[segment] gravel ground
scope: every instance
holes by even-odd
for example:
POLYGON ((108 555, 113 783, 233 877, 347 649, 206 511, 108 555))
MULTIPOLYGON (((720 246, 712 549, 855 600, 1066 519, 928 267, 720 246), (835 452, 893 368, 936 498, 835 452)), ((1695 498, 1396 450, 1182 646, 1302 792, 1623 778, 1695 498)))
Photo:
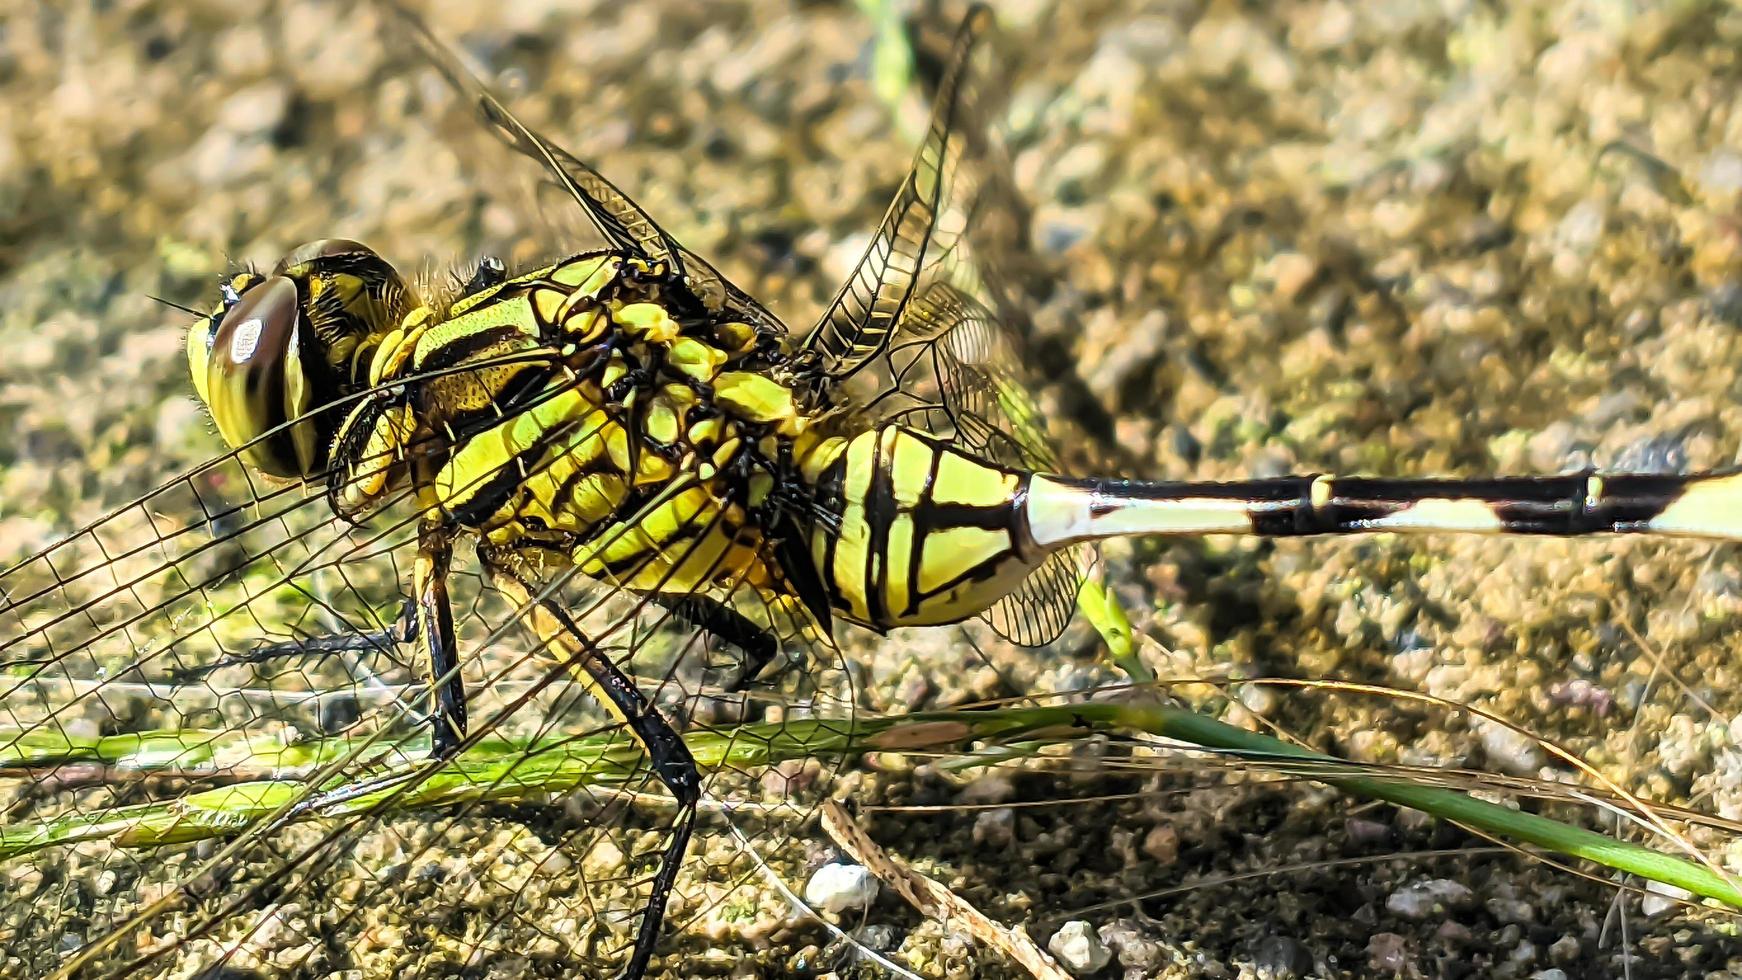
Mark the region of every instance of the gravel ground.
MULTIPOLYGON (((1301 471, 1466 475, 1607 468, 1680 471, 1734 463, 1742 438, 1735 365, 1742 350, 1742 17, 1718 4, 1271 4, 1047 4, 1000 4, 1009 58, 1024 67, 1009 110, 1016 180, 1034 206, 1034 245, 1058 280, 1035 290, 1036 320, 1115 416, 1122 449, 1151 478, 1230 478, 1301 471)), ((217 440, 185 389, 181 320, 147 295, 204 307, 230 260, 268 264, 297 242, 337 234, 366 241, 407 269, 445 270, 518 230, 496 172, 466 166, 417 108, 418 83, 347 4, 196 2, 13 6, 0 34, 0 423, 0 557, 15 557, 215 451, 217 440)), ((1606 886, 1493 853, 1315 865, 1469 843, 1459 833, 1310 787, 1278 788, 1210 772, 1114 781, 1086 758, 1075 773, 955 779, 891 762, 847 783, 861 801, 1001 806, 869 818, 872 835, 982 907, 1046 940, 1070 917, 1087 920, 1117 953, 1103 976, 1732 976, 1742 959, 1731 921, 1613 896, 1606 886), (1295 870, 1072 915, 1100 899, 1279 866, 1295 870), (1138 798, 1027 809, 1002 805, 1142 790, 1138 798)), ((1736 675, 1742 568, 1731 548, 1642 542, 1434 539, 1263 543, 1216 541, 1108 548, 1109 570, 1164 676, 1331 677, 1385 684, 1480 706, 1551 738, 1630 789, 1729 818, 1742 817, 1742 689, 1736 675)), ((867 83, 870 26, 849 4, 449 4, 430 11, 436 29, 504 68, 528 119, 604 169, 700 254, 802 327, 864 244, 908 153, 867 83)), ((1566 779, 1542 748, 1500 730, 1395 701, 1249 689, 1237 700, 1198 699, 1238 723, 1263 716, 1319 746, 1357 758, 1566 779)), ((896 637, 865 669, 873 702, 927 706, 1110 681, 1079 632, 1045 656, 987 646, 992 670, 950 630, 896 637)), ((737 927, 672 937, 658 968, 673 976, 827 972, 845 962, 820 931, 763 911, 737 927)), ((927 975, 1002 976, 1010 967, 887 896, 848 924, 927 975)), ((445 976, 453 964, 378 952, 396 937, 376 931, 368 955, 326 968, 445 976)), ((558 969, 517 948, 477 975, 558 969)), ((1742 852, 1710 835, 1696 843, 1734 867, 1742 852)), ((795 843, 794 873, 828 853, 795 843)))

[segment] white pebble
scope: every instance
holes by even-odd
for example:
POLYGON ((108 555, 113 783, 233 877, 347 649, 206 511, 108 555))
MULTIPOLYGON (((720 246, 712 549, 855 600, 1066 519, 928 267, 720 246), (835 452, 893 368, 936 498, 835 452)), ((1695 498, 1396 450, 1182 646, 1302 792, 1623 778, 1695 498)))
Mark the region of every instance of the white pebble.
POLYGON ((1581 256, 1589 254, 1601 239, 1606 219, 1606 213, 1602 201, 1595 199, 1584 199, 1569 208, 1555 228, 1555 236, 1561 248, 1581 256))
POLYGON ((1392 893, 1386 900, 1386 910, 1408 919, 1419 921, 1440 913, 1449 908, 1469 906, 1473 899, 1473 892, 1469 887, 1450 879, 1432 879, 1415 882, 1392 893))
POLYGON ((1711 196, 1722 196, 1742 192, 1742 156, 1727 150, 1719 150, 1707 159, 1700 169, 1697 179, 1702 188, 1711 196))
POLYGON ((1489 762, 1505 772, 1516 775, 1533 774, 1545 764, 1544 753, 1540 746, 1527 735, 1501 724, 1482 719, 1475 723, 1489 762))
POLYGON ((1072 920, 1061 927, 1049 940, 1047 947, 1060 963, 1072 972, 1081 975, 1092 974, 1102 969, 1110 962, 1111 952, 1101 940, 1093 926, 1082 920, 1072 920))
POLYGON ((879 890, 879 882, 864 866, 836 863, 823 866, 814 873, 805 886, 804 900, 814 908, 837 914, 845 911, 866 909, 875 901, 879 890))
POLYGON ((1646 895, 1641 898, 1641 912, 1648 917, 1660 916, 1683 907, 1683 901, 1692 898, 1691 892, 1673 885, 1652 881, 1645 884, 1646 895))

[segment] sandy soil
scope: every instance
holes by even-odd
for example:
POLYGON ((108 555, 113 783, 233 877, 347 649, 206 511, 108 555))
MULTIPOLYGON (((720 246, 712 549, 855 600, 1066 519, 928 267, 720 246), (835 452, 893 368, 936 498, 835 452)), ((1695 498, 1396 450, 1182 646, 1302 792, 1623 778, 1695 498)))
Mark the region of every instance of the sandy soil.
MULTIPOLYGON (((1036 321, 1115 416, 1122 450, 1147 477, 1217 479, 1309 471, 1464 475, 1608 468, 1675 471, 1730 465, 1742 443, 1736 367, 1742 348, 1742 18, 1716 4, 1399 4, 1048 4, 1002 4, 1009 58, 1022 67, 1008 117, 1017 183, 1035 206, 1033 244, 1056 280, 1033 285, 1036 321)), ((295 243, 335 234, 365 240, 406 269, 449 269, 521 228, 500 172, 467 164, 419 108, 421 83, 347 4, 145 3, 13 6, 0 37, 0 432, 0 556, 16 557, 217 450, 217 439, 185 388, 181 318, 147 296, 203 307, 232 260, 269 264, 295 243)), ((1742 957, 1729 920, 1613 898, 1610 887, 1493 852, 1314 865, 1471 843, 1460 833, 1311 787, 1256 786, 1212 770, 1146 779, 1097 777, 996 775, 967 783, 893 765, 848 783, 862 801, 946 804, 1064 800, 1063 806, 872 816, 872 834, 996 916, 1046 939, 1067 919, 1087 919, 1116 949, 1102 976, 1732 976, 1742 957), (1074 914, 1099 900, 1286 865, 1295 869, 1074 914)), ((1632 790, 1732 818, 1742 812, 1735 623, 1742 610, 1742 566, 1731 549, 1681 543, 1432 539, 1261 543, 1220 541, 1110 547, 1107 567, 1164 676, 1331 677, 1385 684, 1479 705, 1553 739, 1632 790)), ((442 4, 430 20, 500 69, 528 118, 604 169, 692 247, 802 328, 861 248, 910 152, 867 83, 871 28, 850 4, 442 4)), ((1321 747, 1357 758, 1568 779, 1538 746, 1454 715, 1393 702, 1251 688, 1235 701, 1187 692, 1231 721, 1267 718, 1321 747)), ((1044 655, 991 647, 992 671, 948 631, 895 638, 864 669, 873 702, 934 706, 1112 680, 1083 632, 1044 655)), ((658 967, 670 975, 776 975, 860 969, 819 930, 765 910, 738 934, 673 936, 658 967)), ((1013 968, 887 895, 850 927, 925 975, 1004 976, 1013 968)), ((412 949, 400 960, 327 958, 318 971, 460 972, 412 949)), ((467 975, 557 971, 534 951, 510 950, 467 975)), ((798 875, 828 855, 813 831, 787 866, 798 875)), ((1715 836, 1696 840, 1732 868, 1742 855, 1715 836)))

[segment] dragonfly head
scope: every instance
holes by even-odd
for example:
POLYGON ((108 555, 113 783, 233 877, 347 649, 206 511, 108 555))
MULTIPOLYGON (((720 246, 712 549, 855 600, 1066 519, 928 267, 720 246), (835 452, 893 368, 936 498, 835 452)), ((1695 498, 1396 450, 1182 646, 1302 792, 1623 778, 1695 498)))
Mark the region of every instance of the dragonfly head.
POLYGON ((267 475, 290 479, 312 479, 326 470, 332 437, 343 413, 328 407, 367 386, 370 355, 415 302, 396 270, 368 247, 345 239, 325 239, 304 244, 283 257, 266 276, 251 270, 234 275, 221 286, 222 300, 213 313, 190 326, 187 349, 190 371, 199 396, 211 412, 222 437, 253 466, 267 475))

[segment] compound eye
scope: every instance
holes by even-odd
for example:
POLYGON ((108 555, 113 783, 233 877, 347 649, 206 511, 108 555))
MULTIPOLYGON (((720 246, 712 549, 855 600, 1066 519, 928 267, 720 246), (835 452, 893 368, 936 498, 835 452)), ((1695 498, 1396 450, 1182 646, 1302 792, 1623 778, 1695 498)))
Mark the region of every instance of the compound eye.
POLYGON ((273 276, 283 275, 291 270, 324 259, 339 257, 350 257, 380 261, 379 257, 367 246, 353 240, 338 238, 327 238, 304 243, 282 257, 273 269, 273 276))
POLYGON ((296 286, 289 278, 274 276, 250 289, 223 316, 206 347, 207 373, 203 393, 221 434, 231 447, 242 451, 245 460, 266 474, 284 478, 305 478, 318 472, 324 461, 317 426, 309 419, 285 427, 285 423, 301 419, 309 412, 311 387, 303 369, 301 331, 302 313, 296 286))

